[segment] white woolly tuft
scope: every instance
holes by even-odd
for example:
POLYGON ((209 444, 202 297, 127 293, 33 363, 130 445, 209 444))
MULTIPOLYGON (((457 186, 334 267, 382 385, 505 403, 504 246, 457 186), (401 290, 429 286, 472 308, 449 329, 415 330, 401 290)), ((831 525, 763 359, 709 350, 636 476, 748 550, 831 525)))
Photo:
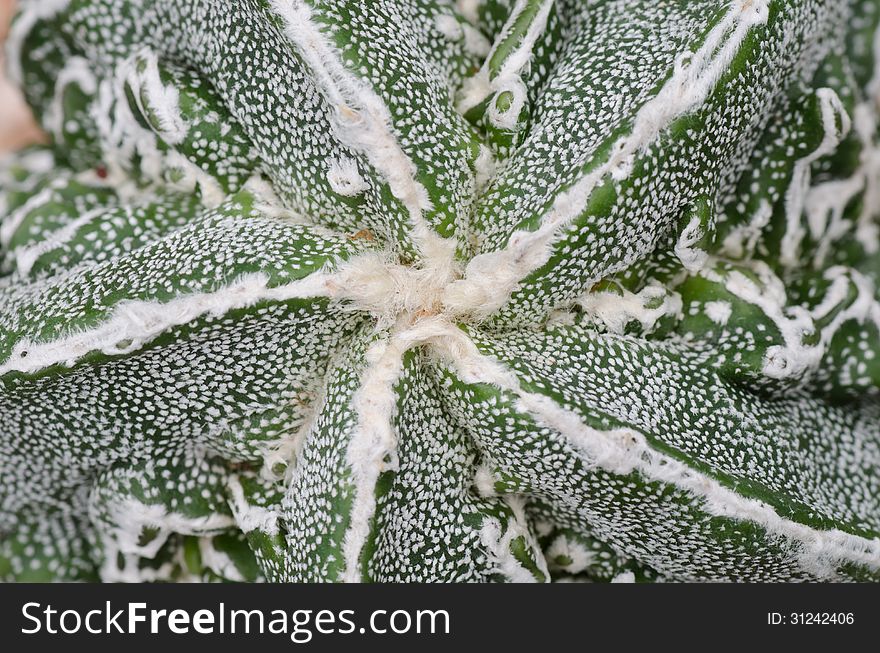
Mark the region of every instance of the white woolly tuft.
POLYGON ((271 537, 277 535, 279 531, 278 521, 280 516, 274 511, 262 507, 249 504, 246 499, 243 489, 239 480, 233 477, 227 483, 231 496, 230 506, 232 510, 236 525, 246 534, 255 531, 264 533, 271 537))
POLYGON ((238 568, 228 554, 215 548, 211 540, 207 538, 200 538, 198 541, 201 560, 203 565, 223 578, 233 582, 246 582, 247 579, 242 575, 238 568))
POLYGON ((515 583, 537 583, 535 576, 519 562, 513 554, 511 548, 512 541, 520 537, 524 538, 532 552, 536 554, 536 563, 548 581, 550 576, 546 563, 527 525, 522 499, 515 497, 506 497, 507 502, 513 513, 513 518, 508 521, 507 528, 503 529, 501 522, 495 517, 485 518, 481 531, 480 539, 487 553, 494 572, 502 575, 509 581, 515 583))
POLYGON ((546 556, 553 566, 553 568, 561 570, 571 574, 577 574, 582 572, 595 562, 596 558, 596 554, 581 544, 568 538, 564 535, 559 535, 552 542, 546 551, 546 556), (567 558, 570 562, 563 564, 553 562, 557 559, 562 557, 567 558))
POLYGON ((437 29, 444 37, 451 41, 458 41, 464 37, 464 32, 461 23, 453 15, 445 13, 438 13, 435 18, 434 22, 437 29))
MULTIPOLYGON (((112 520, 114 540, 122 553, 150 558, 154 558, 169 536, 173 533, 196 535, 214 534, 234 526, 234 520, 229 516, 215 513, 204 517, 192 517, 177 513, 169 512, 164 506, 157 504, 145 504, 131 497, 111 507, 109 516, 112 520), (144 527, 157 528, 158 534, 146 544, 141 544, 140 539, 144 527)), ((100 517, 93 515, 93 520, 98 521, 100 517)))
POLYGON ((761 237, 763 229, 769 224, 773 214, 773 205, 765 198, 760 201, 758 208, 746 224, 737 226, 725 238, 722 244, 721 252, 733 258, 740 259, 752 256, 761 237))
POLYGON ((701 221, 699 216, 695 215, 691 219, 682 232, 674 246, 674 252, 685 269, 691 272, 695 272, 701 269, 705 265, 708 258, 708 252, 694 246, 706 235, 702 227, 701 221))
POLYGON ((156 55, 147 48, 143 48, 116 68, 114 77, 104 79, 98 84, 97 100, 92 106, 92 115, 99 132, 108 174, 107 180, 125 200, 138 191, 127 170, 135 154, 139 159, 140 170, 144 177, 183 192, 194 193, 198 191, 205 206, 216 207, 224 201, 226 194, 215 179, 174 148, 163 152, 158 145, 160 136, 169 143, 180 141, 186 136, 186 128, 179 114, 176 89, 171 89, 161 84, 157 69, 150 73, 150 67, 158 65, 156 55), (129 105, 125 87, 126 83, 132 84, 139 107, 141 102, 137 89, 150 89, 149 98, 159 101, 159 105, 149 105, 152 110, 158 109, 160 128, 158 133, 141 125, 129 105), (146 77, 137 70, 139 60, 149 63, 146 77), (173 183, 166 178, 166 173, 172 169, 180 174, 173 183))
MULTIPOLYGON (((519 78, 523 71, 528 65, 532 57, 534 47, 537 41, 545 31, 549 16, 554 4, 554 0, 541 0, 541 7, 529 25, 525 35, 521 38, 516 48, 506 57, 502 66, 497 75, 497 79, 509 79, 514 77, 519 78)), ((495 42, 501 44, 508 32, 519 19, 523 12, 527 10, 533 0, 517 0, 515 5, 502 32, 502 37, 495 42)))
POLYGON ((622 583, 627 584, 636 583, 635 573, 631 571, 626 571, 620 573, 613 578, 610 582, 616 584, 622 583))
POLYGON ((489 47, 485 53, 486 61, 478 74, 469 79, 463 88, 457 104, 457 110, 463 114, 474 108, 489 97, 506 91, 514 95, 511 107, 506 112, 499 112, 494 102, 490 103, 487 113, 491 124, 500 129, 512 130, 516 128, 518 119, 527 99, 527 91, 522 80, 523 72, 530 62, 536 42, 545 31, 547 21, 555 0, 542 0, 542 5, 517 45, 505 58, 504 63, 496 73, 490 73, 489 64, 498 48, 507 42, 510 32, 520 19, 524 11, 528 9, 530 0, 517 0, 496 43, 489 47))
POLYGON ((338 281, 334 285, 334 295, 336 299, 345 301, 354 310, 363 310, 377 318, 381 326, 390 326, 403 316, 412 320, 441 313, 443 309, 443 296, 444 290, 457 273, 454 260, 447 256, 438 256, 434 260, 440 262, 437 267, 414 268, 395 263, 387 253, 369 252, 352 259, 339 267, 335 276, 338 281))
POLYGON ((336 193, 343 196, 356 196, 364 192, 369 189, 369 185, 360 174, 356 161, 351 158, 345 157, 330 162, 327 174, 327 178, 332 190, 336 193))
MULTIPOLYGON (((880 250, 880 227, 875 219, 880 211, 880 149, 874 143, 877 129, 877 107, 880 103, 880 30, 876 30, 873 44, 874 74, 867 88, 868 98, 854 107, 852 124, 862 146, 861 160, 858 168, 849 178, 829 180, 809 188, 803 201, 803 205, 811 237, 819 243, 814 258, 814 264, 818 267, 823 266, 834 242, 846 233, 849 227, 848 221, 844 216, 846 208, 861 192, 861 210, 856 222, 855 237, 867 253, 873 254, 880 250)), ((798 231, 792 239, 803 237, 798 231)), ((799 222, 794 229, 800 228, 799 222)))
POLYGON ((64 180, 60 180, 50 183, 48 187, 35 194, 30 196, 27 201, 3 219, 0 223, 0 247, 4 248, 8 248, 15 234, 29 213, 33 210, 43 205, 51 199, 53 192, 64 184, 64 180))
POLYGON ((623 334, 628 323, 635 321, 639 323, 642 332, 649 333, 655 328, 659 320, 665 316, 680 316, 682 309, 682 299, 677 293, 671 293, 661 286, 650 284, 637 293, 621 289, 619 293, 607 291, 586 293, 576 302, 583 310, 587 317, 595 323, 604 326, 609 333, 623 334), (663 300, 654 308, 648 308, 649 304, 657 303, 657 300, 663 300))
POLYGON ((710 301, 705 303, 705 312, 708 318, 720 326, 726 325, 732 314, 732 308, 729 302, 718 300, 720 301, 710 301))
POLYGON ((461 15, 473 25, 477 25, 479 22, 479 0, 455 0, 455 4, 456 8, 461 15))

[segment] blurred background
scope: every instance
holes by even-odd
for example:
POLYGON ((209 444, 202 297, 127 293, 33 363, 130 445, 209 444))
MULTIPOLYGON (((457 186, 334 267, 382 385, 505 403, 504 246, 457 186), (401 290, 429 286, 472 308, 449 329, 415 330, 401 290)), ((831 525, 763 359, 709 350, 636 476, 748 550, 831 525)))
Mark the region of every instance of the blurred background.
POLYGON ((16 0, 0 0, 0 154, 16 149, 40 139, 40 134, 34 123, 29 111, 20 94, 7 80, 5 64, 3 51, 9 24, 13 14, 16 0))

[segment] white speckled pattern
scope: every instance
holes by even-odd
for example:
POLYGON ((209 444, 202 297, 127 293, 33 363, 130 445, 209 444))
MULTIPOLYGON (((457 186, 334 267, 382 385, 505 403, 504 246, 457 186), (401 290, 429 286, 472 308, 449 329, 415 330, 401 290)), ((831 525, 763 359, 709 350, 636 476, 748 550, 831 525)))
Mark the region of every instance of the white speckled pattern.
POLYGON ((24 0, 9 39, 9 65, 52 142, 0 161, 0 578, 7 580, 461 581, 879 580, 880 573, 880 155, 876 135, 880 84, 880 3, 875 0, 370 0, 24 0))

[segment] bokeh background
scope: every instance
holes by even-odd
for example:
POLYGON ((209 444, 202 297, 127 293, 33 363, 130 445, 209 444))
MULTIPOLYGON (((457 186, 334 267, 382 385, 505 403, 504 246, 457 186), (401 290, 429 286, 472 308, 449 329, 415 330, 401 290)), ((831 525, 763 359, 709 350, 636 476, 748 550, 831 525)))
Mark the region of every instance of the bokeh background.
POLYGON ((41 139, 41 135, 35 125, 28 109, 17 89, 8 82, 3 52, 9 24, 13 15, 16 0, 0 0, 0 154, 16 149, 41 139))

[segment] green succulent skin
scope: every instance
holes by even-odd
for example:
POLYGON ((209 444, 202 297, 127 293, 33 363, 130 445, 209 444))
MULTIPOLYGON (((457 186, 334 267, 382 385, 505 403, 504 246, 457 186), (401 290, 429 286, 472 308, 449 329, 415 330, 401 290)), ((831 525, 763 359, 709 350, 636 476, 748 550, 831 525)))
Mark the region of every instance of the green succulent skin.
POLYGON ((9 36, 8 65, 52 142, 0 160, 0 579, 9 581, 476 582, 880 581, 880 70, 880 1, 750 0, 663 2, 636 0, 244 0, 24 0, 9 36))

